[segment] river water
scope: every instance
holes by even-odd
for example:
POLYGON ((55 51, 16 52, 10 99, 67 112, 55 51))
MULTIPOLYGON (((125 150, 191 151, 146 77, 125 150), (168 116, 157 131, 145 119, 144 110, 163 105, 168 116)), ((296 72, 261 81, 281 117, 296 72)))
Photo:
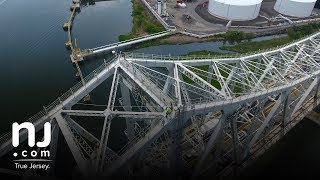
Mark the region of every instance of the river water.
MULTIPOLYGON (((0 135, 9 131, 13 121, 22 122, 39 111, 43 105, 47 105, 78 82, 75 76, 75 69, 69 58, 70 52, 64 46, 67 39, 67 34, 62 28, 63 23, 69 18, 71 0, 4 0, 0 2, 0 80, 1 86, 0 90, 1 110, 0 135)), ((119 35, 129 33, 132 27, 132 5, 130 0, 116 0, 114 1, 101 1, 92 6, 83 7, 80 13, 76 16, 72 30, 80 48, 90 48, 116 42, 119 35)), ((284 162, 290 161, 290 167, 308 167, 310 160, 315 165, 309 168, 320 166, 319 156, 317 152, 320 152, 320 128, 311 122, 305 120, 283 140, 270 151, 263 156, 261 161, 257 161, 259 168, 249 171, 252 174, 276 169, 274 165, 284 162)), ((183 45, 164 45, 133 50, 135 52, 160 54, 183 55, 191 51, 206 50, 222 52, 218 47, 224 44, 220 42, 208 42, 204 43, 195 43, 183 45)), ((83 73, 87 74, 102 63, 102 59, 92 59, 81 64, 83 73)), ((263 40, 271 37, 262 37, 254 40, 263 40)), ((102 103, 107 101, 95 98, 102 103)), ((99 91, 109 92, 105 88, 99 91)))

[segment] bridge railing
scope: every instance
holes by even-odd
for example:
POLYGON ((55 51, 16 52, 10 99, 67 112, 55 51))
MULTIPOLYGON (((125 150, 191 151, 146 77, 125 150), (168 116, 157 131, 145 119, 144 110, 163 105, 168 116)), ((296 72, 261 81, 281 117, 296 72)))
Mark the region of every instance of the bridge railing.
POLYGON ((127 52, 126 57, 136 59, 144 59, 157 60, 170 61, 174 61, 193 60, 208 59, 217 58, 232 58, 237 57, 238 54, 234 54, 218 55, 204 55, 180 56, 162 55, 151 54, 137 53, 128 53, 127 52))
POLYGON ((189 36, 199 38, 205 38, 218 35, 224 34, 227 32, 225 31, 218 32, 212 33, 201 33, 199 34, 188 31, 179 31, 179 33, 189 36))
POLYGON ((143 36, 135 38, 130 39, 128 40, 117 42, 110 44, 101 46, 94 48, 89 49, 89 50, 93 50, 92 51, 100 49, 109 47, 114 46, 125 43, 130 42, 137 40, 138 40, 151 37, 167 33, 172 32, 170 31, 164 31, 156 33, 143 36))
MULTIPOLYGON (((43 109, 39 112, 33 116, 27 119, 27 121, 32 123, 35 124, 43 120, 42 118, 48 115, 48 111, 49 112, 58 106, 62 104, 61 103, 70 97, 83 86, 82 82, 79 82, 71 88, 69 90, 59 97, 57 99, 47 106, 43 106, 43 109)), ((86 83, 93 79, 98 74, 104 70, 113 62, 114 62, 114 59, 113 59, 108 62, 104 61, 105 62, 85 77, 84 79, 86 83)), ((12 133, 10 132, 5 134, 0 137, 0 146, 10 140, 12 136, 12 133)))

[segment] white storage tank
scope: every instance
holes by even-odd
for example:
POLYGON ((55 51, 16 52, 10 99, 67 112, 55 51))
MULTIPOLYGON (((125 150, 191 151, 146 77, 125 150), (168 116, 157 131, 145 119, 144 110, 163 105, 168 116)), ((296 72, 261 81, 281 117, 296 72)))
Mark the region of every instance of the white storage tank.
POLYGON ((209 0, 208 10, 210 14, 219 18, 230 20, 241 21, 245 21, 255 19, 259 14, 260 9, 262 1, 263 0, 209 0))
POLYGON ((275 5, 274 8, 276 11, 282 14, 290 16, 299 17, 306 17, 310 16, 317 0, 277 0, 275 5))

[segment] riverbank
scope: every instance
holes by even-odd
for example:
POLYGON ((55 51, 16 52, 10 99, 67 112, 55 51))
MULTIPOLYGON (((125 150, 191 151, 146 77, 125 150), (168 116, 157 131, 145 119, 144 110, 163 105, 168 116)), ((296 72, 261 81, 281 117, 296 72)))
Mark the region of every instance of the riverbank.
MULTIPOLYGON (((264 35, 257 33, 248 32, 240 31, 227 31, 226 33, 214 35, 210 37, 204 38, 198 38, 185 35, 179 32, 172 32, 172 35, 165 37, 160 38, 155 40, 142 42, 134 47, 134 49, 144 48, 154 46, 164 45, 185 44, 199 42, 221 41, 228 42, 231 44, 238 43, 234 46, 224 46, 220 48, 224 50, 228 50, 239 53, 244 53, 266 49, 283 45, 289 43, 294 40, 317 31, 320 27, 319 23, 312 23, 304 25, 299 25, 285 29, 281 32, 277 31, 271 33, 289 33, 289 38, 285 37, 260 43, 254 42, 250 42, 250 40, 264 35)), ((133 9, 132 14, 132 20, 133 26, 131 32, 128 34, 121 35, 118 37, 119 41, 124 41, 154 33, 160 32, 165 30, 165 28, 143 3, 141 0, 131 0, 133 9)))
MULTIPOLYGON (((320 25, 320 23, 313 23, 315 24, 310 24, 298 27, 294 27, 289 29, 287 35, 288 36, 274 38, 272 39, 260 41, 251 41, 251 39, 247 38, 247 40, 243 40, 235 45, 222 46, 218 49, 230 51, 237 53, 243 54, 244 53, 249 53, 268 49, 273 48, 287 44, 297 40, 303 38, 316 32, 319 31, 320 25)), ((209 52, 213 54, 216 52, 209 52)), ((226 41, 230 42, 230 39, 226 41)))
POLYGON ((219 34, 212 36, 204 38, 198 38, 178 33, 173 34, 173 35, 162 38, 154 41, 150 41, 144 42, 136 46, 138 47, 135 48, 143 48, 147 47, 163 45, 184 44, 194 43, 201 42, 210 42, 221 41, 233 43, 238 43, 244 40, 246 40, 247 41, 257 37, 256 35, 252 33, 248 33, 240 31, 229 31, 224 34, 219 34))
POLYGON ((162 25, 144 6, 140 0, 131 0, 133 8, 132 15, 133 21, 132 19, 133 26, 131 32, 131 33, 123 35, 119 35, 118 39, 120 40, 118 41, 124 41, 135 38, 164 31, 166 30, 162 25))
POLYGON ((185 44, 200 42, 208 42, 213 41, 211 42, 218 41, 223 41, 224 39, 224 37, 220 35, 213 36, 206 38, 199 38, 193 37, 178 33, 174 33, 176 34, 152 41, 149 41, 141 43, 136 46, 136 48, 142 48, 154 46, 165 45, 185 44))
POLYGON ((307 36, 319 31, 320 25, 320 23, 312 23, 314 24, 310 24, 298 27, 295 27, 288 29, 288 36, 284 37, 276 38, 268 40, 257 42, 249 42, 251 41, 246 42, 242 42, 236 45, 232 46, 224 46, 220 47, 220 49, 227 50, 239 53, 247 53, 256 51, 263 50, 287 44, 296 40, 307 36))
POLYGON ((313 23, 309 24, 290 28, 284 33, 288 35, 284 37, 275 38, 258 42, 252 42, 251 40, 257 37, 262 37, 264 36, 259 36, 253 33, 248 33, 240 31, 229 31, 225 34, 221 34, 202 39, 188 36, 177 33, 163 38, 152 41, 149 41, 138 44, 135 48, 144 48, 154 46, 165 45, 186 44, 200 42, 211 42, 220 41, 227 42, 233 45, 224 46, 220 47, 221 50, 225 50, 232 51, 238 53, 247 53, 256 51, 269 49, 275 47, 284 45, 319 31, 320 23, 313 23))
POLYGON ((263 50, 279 46, 289 43, 293 41, 289 36, 285 36, 287 37, 273 38, 275 39, 266 40, 258 42, 246 42, 240 43, 236 45, 232 46, 223 46, 219 49, 231 51, 239 53, 247 53, 256 51, 263 50))

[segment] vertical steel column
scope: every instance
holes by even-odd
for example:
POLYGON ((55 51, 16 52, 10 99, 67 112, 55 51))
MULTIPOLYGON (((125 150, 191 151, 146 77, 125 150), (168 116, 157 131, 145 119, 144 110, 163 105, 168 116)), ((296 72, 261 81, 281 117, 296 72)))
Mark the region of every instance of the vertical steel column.
MULTIPOLYGON (((124 110, 127 111, 132 111, 131 97, 130 96, 129 88, 121 81, 120 86, 122 99, 123 105, 124 110)), ((130 118, 126 118, 126 124, 128 135, 128 140, 131 141, 134 137, 134 125, 133 121, 130 121, 130 118)))
POLYGON ((109 117, 111 114, 111 110, 112 110, 114 106, 114 102, 117 91, 118 84, 119 80, 118 67, 115 67, 115 69, 112 84, 109 96, 107 108, 105 111, 105 118, 103 126, 103 131, 102 129, 100 144, 97 155, 97 159, 95 165, 95 171, 98 172, 100 171, 98 170, 102 170, 104 163, 105 154, 107 146, 108 139, 109 133, 111 126, 111 118, 109 117))
MULTIPOLYGON (((224 128, 228 122, 227 121, 227 116, 228 116, 230 112, 229 110, 227 111, 222 111, 222 115, 218 123, 214 129, 214 130, 212 133, 203 153, 200 158, 200 159, 197 164, 194 171, 193 176, 197 176, 201 172, 201 168, 203 168, 204 164, 208 157, 208 156, 215 144, 217 144, 216 148, 221 148, 217 146, 223 141, 223 132, 224 128)), ((216 153, 220 150, 216 149, 215 154, 216 156, 213 158, 218 159, 215 157, 219 155, 216 153)))
MULTIPOLYGON (((169 89, 171 84, 173 83, 171 78, 167 77, 165 84, 162 91, 163 91, 163 93, 167 94, 170 89, 169 89)), ((173 77, 174 75, 174 69, 172 68, 168 68, 169 73, 168 76, 173 77)))
POLYGON ((106 128, 106 133, 104 135, 104 140, 102 141, 101 142, 99 149, 99 151, 102 152, 98 154, 99 156, 96 158, 98 158, 98 162, 100 162, 100 164, 97 164, 100 166, 98 170, 102 171, 104 166, 105 160, 106 151, 107 147, 108 139, 110 131, 112 119, 112 117, 110 117, 109 113, 108 113, 105 118, 105 122, 104 127, 106 127, 105 130, 106 128), (101 155, 102 156, 100 160, 100 155, 101 155), (102 151, 101 150, 100 148, 103 148, 102 151), (107 126, 107 127, 105 126, 106 124, 107 126))
POLYGON ((249 143, 247 148, 248 148, 249 151, 258 140, 261 135, 269 124, 269 123, 274 116, 278 110, 280 106, 284 100, 288 95, 291 92, 286 91, 284 92, 282 92, 280 96, 272 108, 273 109, 269 112, 267 116, 264 120, 262 124, 258 129, 254 136, 249 143))
POLYGON ((178 107, 177 112, 178 110, 176 120, 172 123, 171 134, 172 132, 173 142, 170 148, 169 157, 170 161, 169 168, 170 166, 169 172, 171 176, 175 176, 181 174, 182 166, 182 149, 181 145, 183 128, 183 117, 184 119, 183 113, 184 115, 183 110, 181 113, 181 108, 179 108, 178 107))
POLYGON ((213 77, 212 78, 213 75, 212 74, 214 69, 213 68, 213 62, 211 62, 209 66, 208 73, 207 82, 211 84, 212 79, 213 77))
MULTIPOLYGON (((290 117, 289 118, 290 113, 289 110, 290 112, 289 105, 289 101, 291 94, 292 93, 288 93, 288 94, 285 98, 284 102, 283 113, 282 121, 281 125, 283 128, 286 127, 287 123, 288 122, 290 117)), ((291 92, 292 89, 291 89, 287 92, 291 92)))
POLYGON ((178 108, 182 106, 182 104, 181 89, 185 86, 181 86, 180 81, 181 78, 179 78, 183 75, 179 74, 178 68, 176 63, 175 65, 174 63, 173 70, 173 74, 176 82, 174 83, 176 83, 175 86, 175 95, 177 99, 177 106, 178 108))

